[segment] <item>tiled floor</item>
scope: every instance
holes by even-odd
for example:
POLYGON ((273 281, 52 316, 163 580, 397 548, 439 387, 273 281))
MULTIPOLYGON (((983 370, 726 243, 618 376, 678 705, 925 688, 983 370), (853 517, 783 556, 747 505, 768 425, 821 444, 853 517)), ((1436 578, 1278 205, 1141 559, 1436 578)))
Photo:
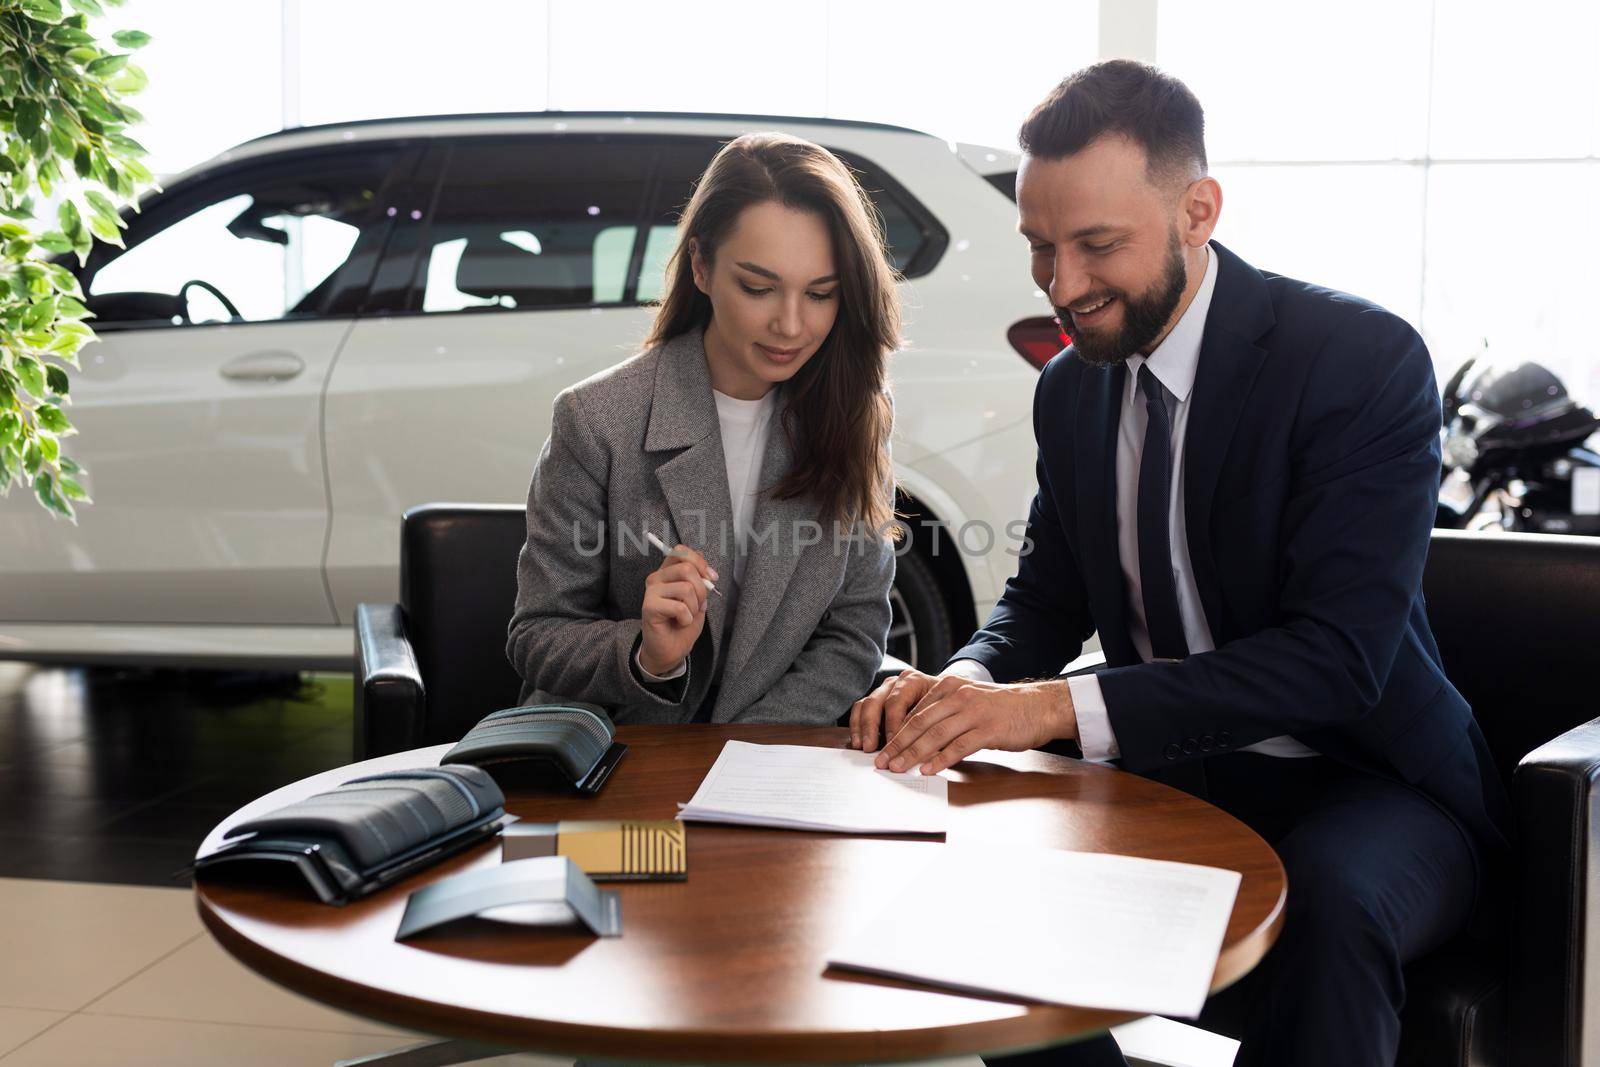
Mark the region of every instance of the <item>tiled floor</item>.
POLYGON ((0 876, 159 886, 186 885, 173 874, 187 863, 207 831, 248 800, 310 774, 350 762, 352 733, 351 683, 349 675, 256 675, 198 672, 61 669, 0 662, 0 876))
MULTIPOLYGON (((329 1065, 340 1059, 371 1054, 425 1040, 419 1035, 333 1010, 277 988, 232 960, 202 928, 188 890, 36 880, 0 879, 0 1062, 7 1067, 131 1067, 135 1065, 329 1065)), ((480 1063, 554 1066, 570 1062, 531 1056, 512 1056, 480 1063)))

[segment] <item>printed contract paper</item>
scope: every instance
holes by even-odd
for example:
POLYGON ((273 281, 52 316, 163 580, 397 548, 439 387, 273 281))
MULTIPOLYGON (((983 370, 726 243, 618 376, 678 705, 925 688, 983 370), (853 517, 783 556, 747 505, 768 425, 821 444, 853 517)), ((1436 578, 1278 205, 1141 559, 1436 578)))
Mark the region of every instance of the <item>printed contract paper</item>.
POLYGON ((680 805, 679 819, 830 832, 940 834, 946 831, 947 785, 945 778, 912 772, 896 774, 874 768, 875 754, 851 750, 728 741, 688 805, 680 805))
POLYGON ((1042 849, 999 850, 945 846, 934 860, 828 954, 829 964, 963 990, 1040 1002, 1193 1018, 1198 1016, 1208 991, 1240 880, 1238 871, 1113 855, 1042 849))

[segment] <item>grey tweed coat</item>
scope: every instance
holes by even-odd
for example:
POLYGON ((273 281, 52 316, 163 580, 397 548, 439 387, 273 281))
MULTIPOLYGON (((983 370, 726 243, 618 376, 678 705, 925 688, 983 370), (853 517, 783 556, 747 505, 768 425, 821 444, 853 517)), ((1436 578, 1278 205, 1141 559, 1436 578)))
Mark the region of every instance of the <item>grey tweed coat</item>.
MULTIPOLYGON (((552 431, 535 466, 527 507, 527 540, 518 559, 518 596, 509 628, 508 657, 523 679, 522 704, 567 698, 604 705, 616 722, 689 722, 721 670, 711 721, 833 724, 867 688, 883 657, 891 614, 888 596, 895 566, 891 543, 816 524, 814 503, 758 497, 748 558, 732 630, 724 636, 724 599, 710 596, 705 627, 690 656, 687 677, 667 686, 644 684, 633 668, 646 578, 662 561, 642 532, 699 549, 726 582, 733 573, 732 511, 720 431, 700 330, 660 345, 563 391, 555 401, 552 431)), ((769 488, 790 468, 791 448, 780 417, 775 417, 758 480, 769 488)))

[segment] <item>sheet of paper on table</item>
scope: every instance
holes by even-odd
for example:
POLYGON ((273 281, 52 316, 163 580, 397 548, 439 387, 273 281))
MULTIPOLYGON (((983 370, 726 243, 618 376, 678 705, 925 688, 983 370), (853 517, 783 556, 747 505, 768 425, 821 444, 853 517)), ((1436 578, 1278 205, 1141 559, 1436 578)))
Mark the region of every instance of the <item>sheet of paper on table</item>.
POLYGON ((1042 849, 945 847, 903 887, 887 887, 883 903, 827 954, 831 965, 964 990, 1040 1002, 1194 1018, 1204 1004, 1240 881, 1238 871, 1123 856, 1042 849))
POLYGON ((944 778, 911 772, 896 774, 874 768, 875 754, 852 750, 728 741, 691 800, 680 808, 678 819, 833 832, 940 834, 947 829, 947 783, 944 778))

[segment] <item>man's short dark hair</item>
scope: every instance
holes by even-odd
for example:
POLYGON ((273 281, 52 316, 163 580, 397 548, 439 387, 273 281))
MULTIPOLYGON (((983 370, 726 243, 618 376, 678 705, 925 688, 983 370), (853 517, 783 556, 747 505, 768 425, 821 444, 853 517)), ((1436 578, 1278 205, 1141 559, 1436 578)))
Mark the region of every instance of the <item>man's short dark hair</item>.
POLYGON ((1059 159, 1076 153, 1104 134, 1124 135, 1145 149, 1151 182, 1188 181, 1206 173, 1207 165, 1204 143, 1204 113, 1195 95, 1179 80, 1147 64, 1121 59, 1098 62, 1067 77, 1034 109, 1019 131, 1019 143, 1024 153, 1044 159, 1059 159))

